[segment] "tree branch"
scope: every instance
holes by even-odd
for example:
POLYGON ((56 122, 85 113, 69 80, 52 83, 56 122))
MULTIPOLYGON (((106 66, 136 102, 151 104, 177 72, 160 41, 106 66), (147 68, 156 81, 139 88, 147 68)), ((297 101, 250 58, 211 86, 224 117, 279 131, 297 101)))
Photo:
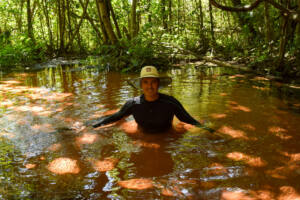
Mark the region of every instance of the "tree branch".
POLYGON ((225 6, 220 4, 215 1, 217 0, 209 0, 212 5, 218 8, 226 11, 235 12, 245 12, 250 11, 254 9, 259 6, 259 4, 265 1, 272 5, 273 6, 278 9, 282 12, 284 16, 288 17, 293 20, 300 22, 300 13, 296 11, 288 9, 281 5, 277 3, 273 0, 257 0, 251 4, 250 5, 246 5, 242 7, 235 7, 225 6))
POLYGON ((293 13, 294 12, 290 10, 279 4, 272 0, 264 0, 269 3, 276 8, 282 11, 283 12, 285 13, 283 14, 289 15, 293 13))
POLYGON ((88 20, 95 31, 100 41, 102 40, 101 34, 96 25, 95 26, 95 21, 97 24, 98 20, 94 19, 93 18, 89 16, 88 12, 84 15, 86 16, 80 16, 75 13, 71 11, 72 16, 78 18, 84 17, 83 18, 88 20))
POLYGON ((250 11, 257 7, 261 2, 266 1, 264 0, 257 0, 253 3, 250 5, 246 5, 242 7, 231 7, 222 5, 218 3, 214 0, 210 0, 210 3, 214 6, 220 9, 232 12, 245 12, 250 11))
POLYGON ((77 25, 75 30, 73 34, 71 31, 71 35, 72 35, 69 42, 68 43, 66 47, 67 50, 72 44, 75 37, 78 33, 84 19, 87 13, 87 9, 89 2, 89 0, 86 0, 86 1, 85 5, 82 1, 83 0, 80 0, 80 3, 83 9, 83 13, 81 17, 80 16, 80 21, 78 25, 77 25))

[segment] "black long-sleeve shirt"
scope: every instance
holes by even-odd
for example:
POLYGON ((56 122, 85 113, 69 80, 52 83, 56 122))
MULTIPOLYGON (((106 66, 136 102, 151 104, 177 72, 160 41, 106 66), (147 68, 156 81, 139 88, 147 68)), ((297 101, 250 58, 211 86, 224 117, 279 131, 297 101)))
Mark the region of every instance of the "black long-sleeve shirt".
POLYGON ((174 115, 181 121, 187 123, 194 125, 201 125, 198 121, 193 118, 184 108, 179 101, 174 98, 174 97, 159 93, 159 99, 150 102, 145 100, 144 95, 138 96, 128 100, 125 104, 119 111, 114 114, 107 116, 101 117, 93 127, 96 127, 117 121, 127 116, 132 115, 139 126, 144 130, 148 132, 164 132, 172 127, 172 122, 174 115))

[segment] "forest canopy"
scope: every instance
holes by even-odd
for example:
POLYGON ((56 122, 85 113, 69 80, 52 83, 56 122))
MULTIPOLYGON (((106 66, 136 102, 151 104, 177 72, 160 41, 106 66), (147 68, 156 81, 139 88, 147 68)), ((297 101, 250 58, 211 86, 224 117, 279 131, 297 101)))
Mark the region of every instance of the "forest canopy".
POLYGON ((256 70, 277 75, 292 76, 300 76, 300 0, 176 0, 47 0, 0 0, 0 67, 7 66, 11 67, 22 64, 30 64, 61 56, 80 56, 97 55, 102 57, 103 63, 107 63, 115 69, 125 71, 134 71, 146 64, 153 64, 159 66, 166 66, 186 57, 199 59, 203 56, 208 55, 224 60, 231 60, 244 63, 256 70))

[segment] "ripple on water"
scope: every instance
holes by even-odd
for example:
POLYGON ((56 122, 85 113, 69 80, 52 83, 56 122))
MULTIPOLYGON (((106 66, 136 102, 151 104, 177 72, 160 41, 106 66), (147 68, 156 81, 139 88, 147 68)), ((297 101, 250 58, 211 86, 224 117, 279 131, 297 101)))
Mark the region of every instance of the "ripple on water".
POLYGON ((281 84, 280 89, 273 88, 269 82, 261 77, 254 78, 239 74, 235 76, 231 71, 223 76, 227 70, 215 67, 193 68, 185 70, 169 70, 173 80, 172 84, 161 91, 177 98, 191 115, 200 120, 209 119, 211 126, 220 132, 217 136, 202 130, 190 129, 181 135, 149 141, 144 138, 133 139, 120 129, 117 123, 96 129, 82 129, 83 122, 114 112, 128 99, 141 93, 128 86, 124 80, 139 76, 93 70, 87 70, 83 68, 72 70, 72 66, 58 66, 51 69, 44 69, 29 76, 20 74, 10 75, 6 81, 0 83, 0 111, 0 136, 13 143, 10 154, 4 151, 8 148, 0 148, 8 160, 5 170, 1 170, 1 180, 13 186, 4 188, 17 195, 21 193, 17 198, 38 197, 46 199, 60 199, 64 198, 75 199, 160 199, 164 198, 183 199, 276 199, 300 198, 295 178, 299 176, 299 147, 298 143, 299 121, 299 100, 295 92, 296 88, 284 88, 281 84), (70 127, 68 131, 57 127, 70 127), (6 172, 14 172, 13 176, 6 172))

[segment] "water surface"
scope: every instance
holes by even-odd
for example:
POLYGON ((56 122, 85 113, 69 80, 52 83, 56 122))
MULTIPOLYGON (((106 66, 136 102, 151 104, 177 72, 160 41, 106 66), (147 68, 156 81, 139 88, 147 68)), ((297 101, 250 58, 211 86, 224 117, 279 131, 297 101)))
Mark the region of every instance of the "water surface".
POLYGON ((126 81, 136 78, 138 74, 122 74, 115 72, 104 72, 92 67, 88 68, 76 65, 59 65, 55 67, 41 69, 30 72, 16 72, 2 75, 0 82, 0 199, 163 199, 293 199, 300 198, 300 124, 300 90, 298 86, 278 83, 259 76, 242 74, 231 70, 213 66, 197 65, 178 67, 165 72, 174 79, 170 86, 163 88, 160 92, 176 97, 195 118, 218 130, 217 134, 211 134, 202 129, 193 128, 185 131, 184 126, 175 119, 174 124, 181 133, 169 133, 152 135, 134 134, 130 131, 134 126, 131 122, 132 116, 115 124, 96 129, 90 127, 84 128, 83 123, 114 112, 130 98, 139 95, 139 91, 128 85, 126 81))

